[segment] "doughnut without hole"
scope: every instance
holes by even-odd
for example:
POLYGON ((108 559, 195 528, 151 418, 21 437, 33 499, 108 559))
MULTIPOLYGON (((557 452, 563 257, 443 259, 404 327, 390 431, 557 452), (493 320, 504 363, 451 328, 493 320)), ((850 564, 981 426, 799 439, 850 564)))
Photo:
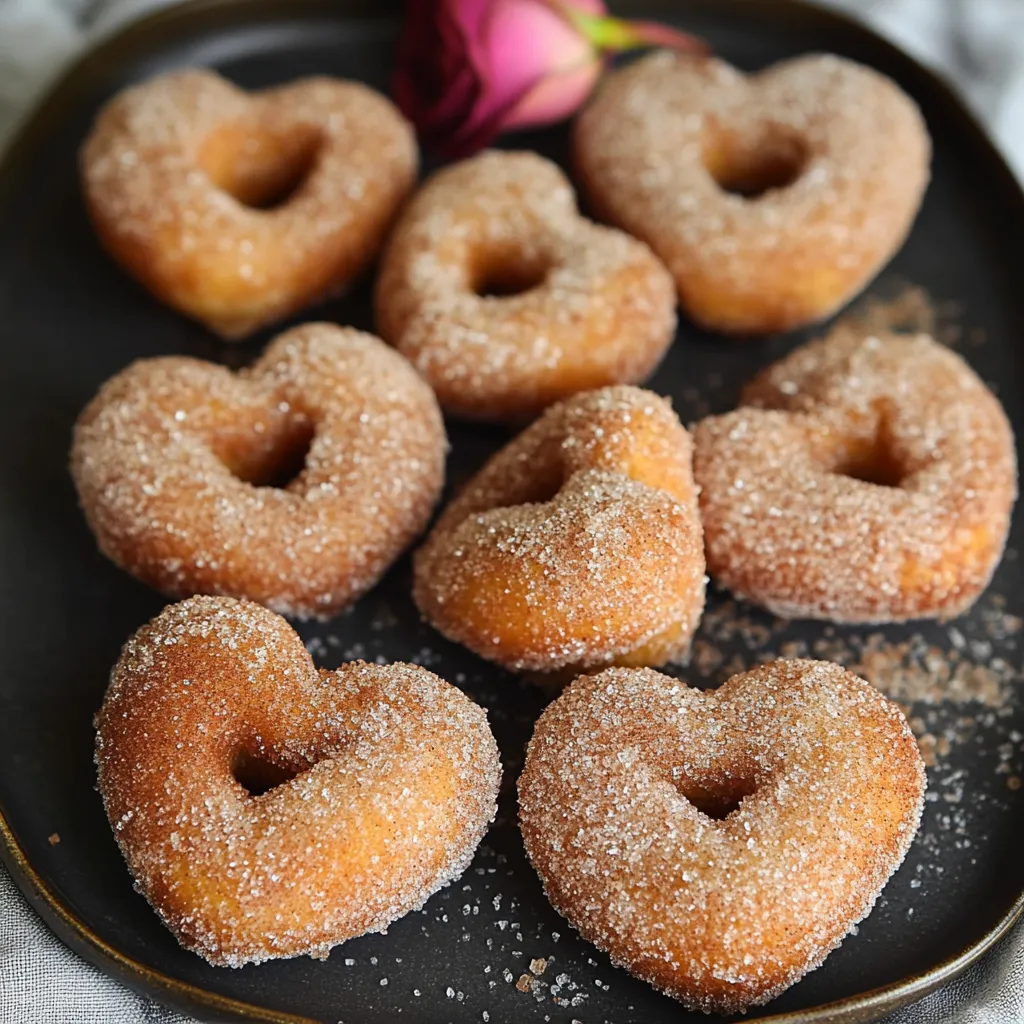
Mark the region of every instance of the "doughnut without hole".
POLYGON ((610 664, 659 664, 685 657, 704 606, 705 573, 702 534, 691 467, 691 441, 666 399, 637 387, 617 386, 579 395, 553 406, 485 465, 445 510, 415 558, 414 598, 423 615, 443 634, 509 669, 543 673, 610 664))

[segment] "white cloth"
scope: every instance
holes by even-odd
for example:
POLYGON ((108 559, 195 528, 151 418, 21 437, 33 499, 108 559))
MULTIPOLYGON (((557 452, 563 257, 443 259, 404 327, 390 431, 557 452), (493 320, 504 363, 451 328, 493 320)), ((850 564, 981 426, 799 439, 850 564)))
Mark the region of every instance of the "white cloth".
MULTIPOLYGON (((873 26, 922 61, 939 69, 954 81, 993 134, 1020 177, 1024 180, 1024 0, 817 0, 862 16, 873 26)), ((34 99, 71 56, 91 39, 104 34, 143 10, 170 3, 175 0, 0 0, 0 146, 34 99)))
MULTIPOLYGON (((1024 179, 1024 0, 831 0, 863 16, 914 55, 946 72, 959 86, 995 136, 1018 173, 1024 179)), ((71 953, 43 926, 0 867, 0 1024, 189 1024, 189 1019, 132 993, 71 953)), ((174 0, 0 0, 0 146, 46 85, 83 45, 141 11, 174 0)), ((938 993, 900 1016, 892 1024, 919 1024, 956 1019, 964 1024, 1004 1024, 1024 1020, 1024 944, 1018 931, 1018 946, 986 973, 980 1004, 949 1011, 957 988, 938 993)))
POLYGON ((190 1019, 134 993, 82 960, 56 939, 28 905, 4 869, 0 867, 0 1024, 160 1024, 192 1024, 190 1019))
POLYGON ((912 55, 940 71, 956 85, 999 144, 1020 179, 1024 180, 1024 2, 1020 0, 829 0, 832 5, 864 17, 875 29, 912 55))

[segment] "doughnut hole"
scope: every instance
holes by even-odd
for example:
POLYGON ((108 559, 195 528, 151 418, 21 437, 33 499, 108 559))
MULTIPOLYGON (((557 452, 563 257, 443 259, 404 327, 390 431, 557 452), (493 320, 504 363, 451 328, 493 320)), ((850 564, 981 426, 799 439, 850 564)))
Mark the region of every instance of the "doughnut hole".
POLYGON ((713 765, 714 770, 705 774, 676 767, 671 768, 672 784, 682 797, 708 818, 718 821, 725 819, 739 808, 744 798, 753 794, 757 788, 752 765, 740 763, 729 766, 713 765))
POLYGON ((828 468, 829 472, 858 481, 886 488, 898 488, 904 483, 910 472, 903 456, 898 449, 886 419, 882 417, 874 434, 865 438, 850 438, 834 456, 828 468))
POLYGON ((256 487, 286 488, 302 474, 316 434, 315 426, 307 417, 281 415, 267 424, 260 421, 261 428, 242 435, 234 432, 215 438, 211 446, 218 457, 236 478, 256 487))
POLYGON ((906 475, 904 467, 892 451, 884 446, 879 446, 851 453, 846 460, 836 467, 833 472, 852 479, 882 487, 899 488, 906 475))
POLYGON ((772 191, 786 188, 794 184, 803 174, 809 159, 808 144, 798 133, 779 125, 766 124, 749 133, 734 132, 712 127, 705 130, 702 157, 705 168, 722 191, 749 200, 754 200, 772 191))
POLYGON ((745 797, 750 797, 754 792, 756 787, 751 779, 730 779, 731 784, 717 790, 707 790, 698 786, 681 787, 679 791, 699 812, 715 821, 722 821, 739 808, 745 797))
POLYGON ((233 756, 231 774, 235 781, 252 797, 260 796, 290 781, 298 775, 301 771, 274 762, 262 755, 246 748, 242 748, 233 756))
POLYGON ((478 245, 473 252, 469 266, 469 288, 477 295, 483 298, 507 298, 524 294, 542 286, 553 264, 548 255, 536 249, 530 249, 513 242, 507 243, 478 245))
POLYGON ((245 206, 255 209, 269 211, 284 205, 299 191, 312 172, 323 144, 321 133, 310 126, 296 125, 282 131, 270 131, 237 124, 229 124, 221 127, 205 139, 199 150, 197 163, 214 185, 245 206))

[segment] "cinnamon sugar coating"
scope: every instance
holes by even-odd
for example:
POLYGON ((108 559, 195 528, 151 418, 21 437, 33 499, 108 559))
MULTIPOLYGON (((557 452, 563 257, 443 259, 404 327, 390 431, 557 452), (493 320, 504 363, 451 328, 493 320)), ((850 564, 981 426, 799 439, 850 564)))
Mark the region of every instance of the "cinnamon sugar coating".
POLYGON ((369 589, 426 524, 442 487, 446 441, 440 411, 430 389, 400 355, 373 336, 327 324, 307 324, 280 335, 253 366, 236 374, 219 365, 179 356, 139 360, 107 382, 80 416, 75 429, 70 465, 83 511, 105 555, 144 582, 172 596, 212 593, 248 597, 292 617, 330 617, 369 589), (295 470, 298 475, 280 487, 271 484, 295 470))
POLYGON ((924 767, 914 737, 898 707, 865 682, 831 662, 777 661, 733 677, 715 692, 702 692, 649 669, 614 669, 579 678, 547 708, 537 723, 519 782, 520 822, 526 849, 555 909, 617 963, 693 1009, 729 1014, 768 1001, 819 965, 865 915, 910 847, 919 823, 925 787, 924 767))
POLYGON ((763 372, 745 389, 741 409, 701 421, 694 430, 695 462, 710 574, 730 590, 786 618, 818 618, 841 622, 884 622, 926 617, 952 617, 965 611, 986 587, 1002 555, 1017 489, 1017 472, 1013 433, 999 402, 960 357, 926 335, 868 335, 841 325, 824 339, 805 345, 763 372))
POLYGON ((788 330, 824 318, 859 292, 900 247, 916 215, 929 175, 930 141, 918 107, 892 81, 875 71, 833 55, 810 55, 784 61, 749 77, 722 61, 658 52, 608 76, 576 123, 574 139, 575 159, 583 190, 601 216, 646 241, 673 273, 682 306, 692 319, 710 329, 741 334, 788 330))
POLYGON ((250 95, 210 71, 189 70, 163 75, 119 93, 101 112, 81 151, 80 165, 87 206, 101 241, 119 263, 158 298, 203 323, 226 339, 236 339, 344 288, 374 259, 398 206, 415 183, 418 155, 412 130, 387 98, 361 84, 316 76, 250 95))
POLYGON ((705 567, 701 528, 691 467, 691 441, 666 399, 635 387, 615 386, 575 396, 552 407, 485 465, 445 510, 415 558, 414 598, 421 612, 441 632, 485 658, 515 670, 541 672, 611 664, 660 664, 685 656, 704 605, 705 567))
POLYGON ((581 391, 612 384, 641 382, 654 370, 674 336, 676 298, 669 273, 641 241, 581 218, 570 183, 554 164, 533 153, 487 152, 436 173, 409 204, 388 244, 377 285, 377 325, 383 337, 398 347, 429 380, 444 410, 470 419, 527 420, 555 401, 581 391))
POLYGON ((181 944, 216 965, 233 966, 307 954, 324 958, 332 946, 369 931, 381 931, 463 873, 495 812, 501 762, 483 710, 449 684, 417 665, 349 663, 334 671, 316 670, 300 639, 283 619, 258 605, 226 598, 197 597, 167 608, 125 644, 95 725, 99 788, 118 843, 140 890, 181 944), (235 777, 259 769, 274 787, 254 797, 235 777))

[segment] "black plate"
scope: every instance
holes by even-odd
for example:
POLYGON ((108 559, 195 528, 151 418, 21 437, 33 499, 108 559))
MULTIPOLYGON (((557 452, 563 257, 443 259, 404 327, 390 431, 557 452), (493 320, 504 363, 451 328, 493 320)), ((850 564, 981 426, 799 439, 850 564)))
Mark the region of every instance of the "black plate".
MULTIPOLYGON (((349 615, 302 631, 323 664, 361 655, 421 660, 489 707, 507 770, 500 817, 464 878, 380 936, 364 937, 335 950, 326 964, 305 958, 237 970, 214 969, 180 948, 133 889, 94 792, 91 719, 122 641, 164 602, 100 557, 78 511, 65 463, 73 418, 103 380, 137 357, 183 352, 236 364, 252 359, 272 332, 232 349, 150 299, 102 254, 86 222, 78 192, 74 155, 100 102, 129 82, 184 65, 213 65, 246 87, 265 86, 317 71, 386 84, 396 27, 396 2, 194 2, 157 14, 108 41, 71 72, 28 126, 0 172, 0 544, 4 668, 0 682, 0 792, 6 860, 20 886, 64 940, 102 969, 155 996, 205 1016, 352 1022, 473 1020, 659 1022, 703 1021, 612 966, 553 913, 524 857, 515 819, 514 786, 524 743, 546 697, 446 642, 419 623, 410 601, 407 559, 349 615), (533 959, 554 957, 535 994, 513 986, 533 959)), ((1013 702, 999 713, 971 707, 934 711, 940 722, 976 714, 976 727, 957 726, 960 742, 930 776, 934 793, 920 838, 869 920, 820 969, 751 1019, 872 1021, 952 976, 1004 932, 1020 911, 1024 879, 1022 794, 1006 787, 1007 774, 1020 775, 1024 712, 1013 702)), ((1024 304, 1018 275, 1024 200, 1010 173, 956 99, 935 78, 861 26, 788 0, 647 1, 620 10, 668 20, 705 35, 720 54, 748 69, 809 50, 833 50, 885 70, 919 101, 935 139, 935 177, 912 237, 873 291, 902 279, 924 284, 937 299, 959 302, 965 355, 1002 396, 1019 433, 1024 433, 1024 389, 1014 355, 1024 335, 1024 304)), ((672 396, 684 419, 731 407, 742 381, 800 340, 794 335, 749 344, 725 343, 686 326, 651 386, 672 396)), ((964 637, 1021 666, 1015 637, 993 640, 993 593, 1019 612, 1023 597, 1020 516, 990 594, 960 628, 964 637)), ((501 431, 452 426, 452 479, 463 477, 503 440, 501 431)), ((314 314, 372 329, 367 288, 314 314)), ((563 157, 566 132, 561 127, 515 141, 563 157)), ((949 628, 934 623, 914 630, 889 629, 890 639, 915 633, 948 648, 949 628)), ((772 640, 822 638, 828 627, 805 623, 772 640)), ((754 662, 759 656, 739 635, 721 649, 754 662)))

